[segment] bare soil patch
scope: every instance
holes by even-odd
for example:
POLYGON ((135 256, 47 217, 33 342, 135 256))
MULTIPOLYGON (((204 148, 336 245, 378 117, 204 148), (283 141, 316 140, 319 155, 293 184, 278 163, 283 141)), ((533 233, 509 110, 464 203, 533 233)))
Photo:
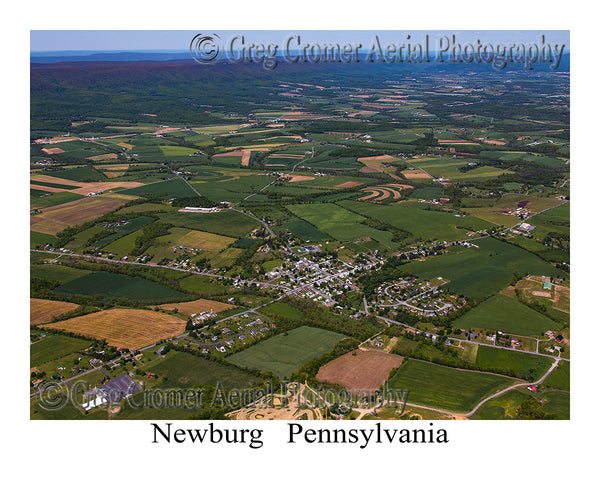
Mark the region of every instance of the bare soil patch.
POLYGON ((369 350, 355 350, 344 355, 332 361, 320 368, 317 374, 316 379, 321 382, 336 384, 340 385, 351 391, 363 391, 374 392, 387 380, 391 369, 399 367, 402 363, 403 357, 398 356, 379 351, 369 350))
POLYGON ((290 183, 303 181, 314 180, 314 177, 307 176, 303 175, 297 175, 287 174, 282 177, 286 178, 290 178, 290 183))
POLYGON ((402 173, 407 179, 418 178, 432 178, 428 174, 420 170, 406 170, 402 171, 402 173))

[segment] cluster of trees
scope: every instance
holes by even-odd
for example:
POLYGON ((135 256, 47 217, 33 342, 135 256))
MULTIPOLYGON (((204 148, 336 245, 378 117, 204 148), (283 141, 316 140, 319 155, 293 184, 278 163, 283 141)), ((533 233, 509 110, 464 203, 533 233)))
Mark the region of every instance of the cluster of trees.
POLYGON ((154 245, 156 237, 166 235, 169 233, 169 229, 173 227, 173 225, 165 222, 154 222, 143 226, 141 233, 135 240, 135 246, 130 255, 136 255, 138 256, 144 253, 150 246, 154 245))
POLYGON ((190 197, 183 197, 175 198, 171 203, 172 206, 180 208, 187 207, 200 207, 209 208, 214 207, 218 205, 216 202, 212 201, 205 197, 195 196, 190 197))

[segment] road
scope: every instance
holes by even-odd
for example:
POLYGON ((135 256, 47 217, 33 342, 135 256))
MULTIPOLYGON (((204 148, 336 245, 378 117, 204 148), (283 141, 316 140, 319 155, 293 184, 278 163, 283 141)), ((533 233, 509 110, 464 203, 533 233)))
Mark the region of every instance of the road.
POLYGON ((556 358, 555 361, 549 369, 535 382, 526 382, 515 384, 488 396, 479 402, 470 412, 466 413, 455 412, 451 411, 407 402, 405 406, 411 406, 441 413, 452 416, 470 417, 475 414, 480 407, 489 401, 519 387, 526 387, 542 384, 550 374, 558 365, 560 361, 566 359, 556 358))

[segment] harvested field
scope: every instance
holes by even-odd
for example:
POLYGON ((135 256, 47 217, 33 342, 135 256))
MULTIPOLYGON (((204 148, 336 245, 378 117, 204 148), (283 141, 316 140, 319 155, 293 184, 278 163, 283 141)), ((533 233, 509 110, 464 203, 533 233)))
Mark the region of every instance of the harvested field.
MULTIPOLYGON (((36 175, 31 177, 32 180, 57 184, 74 187, 79 187, 74 189, 68 189, 68 191, 81 195, 86 195, 89 193, 98 193, 102 191, 107 191, 112 189, 121 187, 127 189, 145 185, 144 183, 136 182, 125 182, 121 181, 113 182, 82 182, 43 175, 36 175)), ((55 190, 45 190, 48 191, 62 191, 57 189, 55 190)))
POLYGON ((398 367, 402 364, 403 357, 398 356, 379 351, 367 350, 360 349, 348 353, 332 361, 320 368, 315 378, 321 382, 340 385, 351 391, 362 391, 373 392, 380 388, 387 379, 391 370, 398 367))
POLYGON ((64 153, 64 150, 60 148, 56 147, 54 148, 43 148, 42 151, 48 154, 57 154, 64 153))
POLYGON ((425 178, 430 178, 432 177, 428 174, 420 170, 403 170, 402 173, 406 179, 413 179, 418 178, 416 179, 425 178))
POLYGON ((66 189, 53 187, 44 185, 40 185, 30 184, 30 189, 43 191, 55 193, 58 192, 62 192, 67 191, 66 189))
POLYGON ((384 173, 397 180, 401 180, 398 176, 387 171, 383 165, 387 163, 396 161, 396 159, 389 155, 379 155, 381 156, 361 157, 357 158, 357 161, 363 163, 369 168, 373 169, 378 172, 384 173))
POLYGON ((41 213, 30 217, 30 228, 34 231, 54 235, 67 227, 84 223, 97 217, 109 212, 131 200, 131 197, 117 194, 109 194, 96 197, 85 198, 64 204, 52 207, 44 208, 41 213))
POLYGON ((187 302, 175 303, 158 305, 159 308, 165 310, 172 310, 176 309, 180 312, 186 315, 190 315, 195 313, 199 313, 211 310, 216 313, 234 308, 236 306, 215 301, 200 299, 195 301, 187 302))
MULTIPOLYGON (((237 156, 241 156, 241 166, 249 166, 250 159, 252 148, 247 149, 249 150, 239 151, 234 151, 217 154, 213 155, 213 157, 218 157, 237 156)), ((255 150, 263 150, 263 147, 259 147, 255 150)))
POLYGON ((362 182, 350 181, 343 183, 335 186, 335 188, 343 189, 344 188, 352 188, 363 184, 362 182))
POLYGON ((310 176, 286 174, 282 177, 284 178, 288 178, 290 179, 290 183, 303 181, 314 180, 315 178, 310 176))
POLYGON ((437 139, 438 143, 442 145, 479 145, 478 143, 466 141, 467 140, 455 139, 437 139))
POLYGON ((109 154, 104 154, 87 157, 87 159, 97 161, 109 160, 113 160, 117 158, 117 154, 113 153, 107 153, 109 154))
POLYGON ((72 311, 79 307, 79 305, 74 303, 50 300, 43 299, 31 298, 30 301, 30 325, 36 325, 49 322, 53 317, 72 311))
POLYGON ((400 199, 402 195, 400 191, 407 189, 412 189, 413 187, 409 185, 397 184, 389 184, 380 186, 368 187, 361 190, 370 194, 364 197, 359 198, 358 200, 366 201, 373 200, 383 200, 387 199, 391 197, 395 200, 400 199))
POLYGON ((186 322, 178 318, 168 314, 146 310, 130 309, 110 309, 43 326, 43 328, 61 330, 80 334, 99 339, 104 339, 112 346, 134 350, 183 333, 185 329, 186 322))
POLYGON ((133 145, 126 143, 117 143, 116 145, 127 149, 130 150, 133 148, 133 145))

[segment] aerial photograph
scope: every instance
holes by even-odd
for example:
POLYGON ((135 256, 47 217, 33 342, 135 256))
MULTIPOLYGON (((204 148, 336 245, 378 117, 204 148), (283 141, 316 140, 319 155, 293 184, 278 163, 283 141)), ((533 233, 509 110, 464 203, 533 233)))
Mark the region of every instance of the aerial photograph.
POLYGON ((159 32, 178 41, 162 49, 138 47, 156 31, 31 31, 30 72, 29 184, 30 420, 380 420, 556 420, 570 420, 570 31, 183 31, 159 32), (97 47, 81 51, 78 41, 95 38, 97 47), (130 48, 114 47, 116 38, 131 42, 130 48))

